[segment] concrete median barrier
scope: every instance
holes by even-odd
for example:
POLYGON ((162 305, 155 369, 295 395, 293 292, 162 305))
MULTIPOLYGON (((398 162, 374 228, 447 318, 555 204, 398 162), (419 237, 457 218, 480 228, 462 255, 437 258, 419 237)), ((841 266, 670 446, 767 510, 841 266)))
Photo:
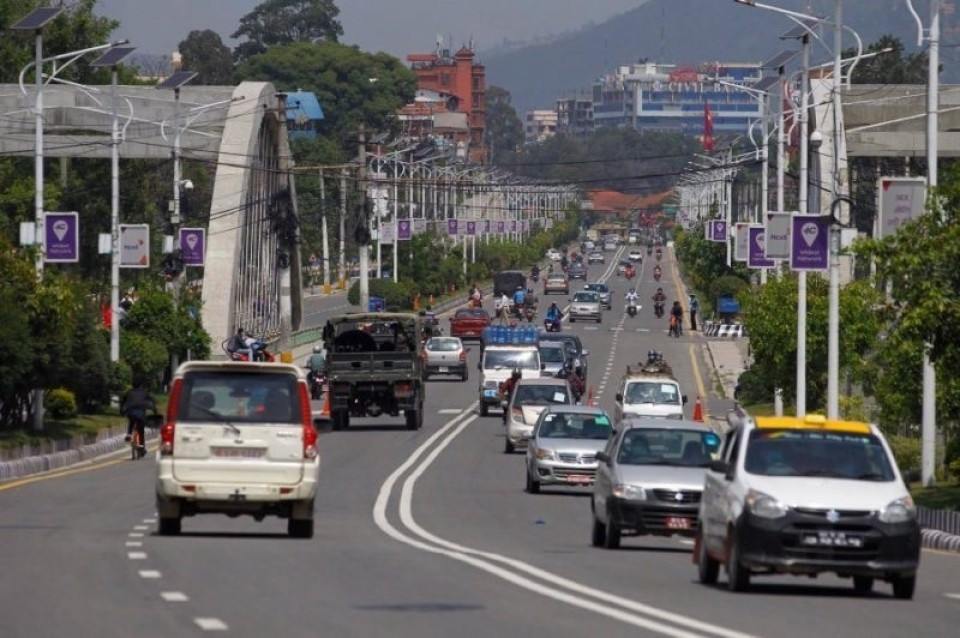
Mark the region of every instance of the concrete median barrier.
MULTIPOLYGON (((91 461, 104 456, 115 453, 128 447, 129 443, 124 440, 123 434, 118 435, 109 431, 105 431, 105 437, 92 443, 69 449, 64 449, 51 453, 9 460, 0 462, 0 481, 16 479, 51 471, 60 470, 84 462, 91 461)), ((148 443, 157 439, 157 432, 148 432, 146 438, 148 443)), ((66 442, 58 442, 52 449, 60 448, 66 442)))

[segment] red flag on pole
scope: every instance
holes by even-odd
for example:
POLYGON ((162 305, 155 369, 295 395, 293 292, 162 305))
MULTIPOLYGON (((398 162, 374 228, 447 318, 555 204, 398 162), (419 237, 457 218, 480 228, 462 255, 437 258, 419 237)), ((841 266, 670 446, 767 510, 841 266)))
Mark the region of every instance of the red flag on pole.
POLYGON ((704 117, 703 149, 708 152, 712 151, 714 147, 713 130, 713 119, 709 104, 708 102, 705 102, 704 117))

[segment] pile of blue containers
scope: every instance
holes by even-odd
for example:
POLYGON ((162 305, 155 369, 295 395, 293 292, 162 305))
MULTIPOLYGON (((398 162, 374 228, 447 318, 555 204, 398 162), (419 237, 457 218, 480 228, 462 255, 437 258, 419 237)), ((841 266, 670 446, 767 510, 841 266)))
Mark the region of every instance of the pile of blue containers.
POLYGON ((484 345, 537 345, 539 338, 539 329, 536 325, 514 326, 510 326, 490 325, 483 330, 482 341, 484 345))

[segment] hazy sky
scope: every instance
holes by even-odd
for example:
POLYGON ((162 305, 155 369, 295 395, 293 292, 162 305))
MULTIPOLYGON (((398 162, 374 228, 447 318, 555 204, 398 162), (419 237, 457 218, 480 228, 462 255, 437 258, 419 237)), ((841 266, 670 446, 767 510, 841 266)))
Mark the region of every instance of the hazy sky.
MULTIPOLYGON (((645 3, 646 0, 337 0, 346 43, 359 45, 364 50, 389 52, 401 58, 410 52, 428 52, 433 50, 438 33, 452 39, 454 49, 473 38, 477 50, 490 49, 505 40, 525 40, 577 28, 590 21, 598 22, 645 3)), ((212 29, 220 34, 230 46, 229 35, 237 28, 240 18, 262 1, 255 0, 97 0, 97 13, 121 21, 116 36, 128 39, 143 53, 168 54, 192 30, 212 29)))

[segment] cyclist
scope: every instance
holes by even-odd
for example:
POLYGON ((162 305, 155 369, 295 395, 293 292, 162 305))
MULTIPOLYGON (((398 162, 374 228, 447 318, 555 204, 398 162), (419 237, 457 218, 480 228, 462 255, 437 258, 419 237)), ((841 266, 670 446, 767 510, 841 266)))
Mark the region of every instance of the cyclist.
POLYGON ((148 409, 156 413, 157 409, 155 401, 146 388, 146 384, 142 379, 138 379, 134 386, 125 394, 121 406, 121 414, 128 418, 127 433, 125 437, 125 442, 130 442, 135 426, 140 435, 141 457, 145 452, 145 432, 144 432, 146 413, 148 409))

